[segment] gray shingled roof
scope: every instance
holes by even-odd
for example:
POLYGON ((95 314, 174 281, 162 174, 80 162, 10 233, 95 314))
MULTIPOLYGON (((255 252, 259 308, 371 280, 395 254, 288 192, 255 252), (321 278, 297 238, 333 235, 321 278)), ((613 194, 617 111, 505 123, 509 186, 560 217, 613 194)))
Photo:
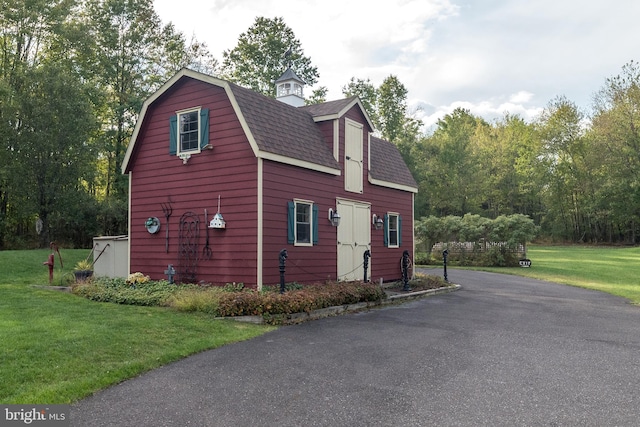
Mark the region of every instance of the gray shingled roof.
POLYGON ((312 117, 307 111, 289 105, 234 84, 230 84, 231 89, 255 140, 260 150, 293 158, 336 169, 340 169, 340 165, 335 159, 330 148, 312 117))
POLYGON ((418 186, 396 146, 390 142, 373 136, 370 137, 371 147, 370 151, 371 155, 371 165, 370 176, 374 179, 407 186, 417 188, 418 186))
POLYGON ((306 111, 314 117, 327 116, 338 114, 345 108, 352 103, 358 97, 354 96, 348 98, 316 104, 301 107, 299 108, 306 111))

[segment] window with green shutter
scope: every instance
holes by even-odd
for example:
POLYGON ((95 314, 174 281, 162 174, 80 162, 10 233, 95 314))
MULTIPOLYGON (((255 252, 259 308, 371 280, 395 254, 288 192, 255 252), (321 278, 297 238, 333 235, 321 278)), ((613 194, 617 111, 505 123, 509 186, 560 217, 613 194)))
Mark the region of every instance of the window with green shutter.
POLYGON ((287 232, 288 238, 288 243, 298 246, 311 246, 318 243, 318 207, 313 202, 300 200, 288 201, 288 228, 287 232))
POLYGON ((196 108, 179 111, 175 115, 170 117, 169 124, 170 140, 169 149, 169 153, 173 155, 179 155, 185 153, 193 154, 199 152, 209 144, 209 109, 205 108, 196 108))
POLYGON ((395 213, 387 213, 384 217, 384 228, 383 233, 384 246, 391 248, 396 248, 401 246, 401 236, 402 220, 400 215, 395 213))

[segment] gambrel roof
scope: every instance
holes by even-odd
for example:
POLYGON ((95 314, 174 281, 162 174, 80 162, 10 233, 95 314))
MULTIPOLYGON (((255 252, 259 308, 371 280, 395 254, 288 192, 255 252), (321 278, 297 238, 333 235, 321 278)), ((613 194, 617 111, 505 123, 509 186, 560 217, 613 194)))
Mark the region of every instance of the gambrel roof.
MULTIPOLYGON (((138 142, 141 127, 150 106, 164 94, 183 79, 193 79, 224 88, 249 141, 256 157, 280 162, 336 175, 341 175, 341 166, 334 156, 332 149, 326 142, 317 122, 338 119, 356 105, 360 109, 370 129, 374 128, 360 100, 355 97, 297 108, 224 80, 187 69, 182 69, 149 98, 144 103, 122 165, 122 172, 126 173, 132 169, 130 163, 138 142)), ((387 186, 417 193, 417 185, 396 147, 389 143, 378 138, 371 137, 370 180, 372 184, 387 186)))

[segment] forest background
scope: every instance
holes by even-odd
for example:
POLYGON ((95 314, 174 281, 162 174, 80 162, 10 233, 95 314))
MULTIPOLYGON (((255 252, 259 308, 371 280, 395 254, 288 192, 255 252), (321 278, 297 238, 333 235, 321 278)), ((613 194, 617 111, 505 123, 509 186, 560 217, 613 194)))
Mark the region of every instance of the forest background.
MULTIPOLYGON (((172 24, 162 24, 150 0, 0 0, 0 249, 47 247, 52 240, 66 247, 90 248, 93 236, 127 234, 128 179, 119 170, 143 101, 183 66, 229 80, 274 97, 272 82, 290 66, 309 86, 321 81, 319 72, 283 19, 257 17, 233 49, 222 52, 219 61, 205 44, 176 30, 172 24)), ((430 217, 471 214, 493 219, 503 215, 528 215, 540 228, 540 240, 563 242, 637 244, 640 237, 640 67, 633 60, 622 66, 620 74, 606 79, 601 88, 583 88, 594 94, 591 111, 583 111, 561 94, 550 101, 540 116, 530 122, 509 113, 491 123, 460 108, 440 119, 432 129, 425 129, 407 105, 407 89, 393 74, 376 87, 366 76, 352 76, 343 87, 344 96, 359 95, 380 135, 398 146, 419 185, 415 208, 418 227, 430 217)), ((322 85, 308 96, 307 103, 324 102, 328 91, 322 85)))

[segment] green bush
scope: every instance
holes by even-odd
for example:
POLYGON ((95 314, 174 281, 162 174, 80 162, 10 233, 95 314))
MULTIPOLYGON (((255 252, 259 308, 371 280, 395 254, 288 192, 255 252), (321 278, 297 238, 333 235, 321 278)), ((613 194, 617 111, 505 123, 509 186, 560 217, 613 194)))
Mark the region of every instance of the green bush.
POLYGON ((87 283, 79 284, 73 287, 73 293, 95 301, 106 302, 112 302, 122 304, 148 306, 166 305, 167 300, 178 290, 178 286, 170 285, 168 281, 151 281, 144 283, 128 284, 125 279, 117 278, 98 278, 87 283))

